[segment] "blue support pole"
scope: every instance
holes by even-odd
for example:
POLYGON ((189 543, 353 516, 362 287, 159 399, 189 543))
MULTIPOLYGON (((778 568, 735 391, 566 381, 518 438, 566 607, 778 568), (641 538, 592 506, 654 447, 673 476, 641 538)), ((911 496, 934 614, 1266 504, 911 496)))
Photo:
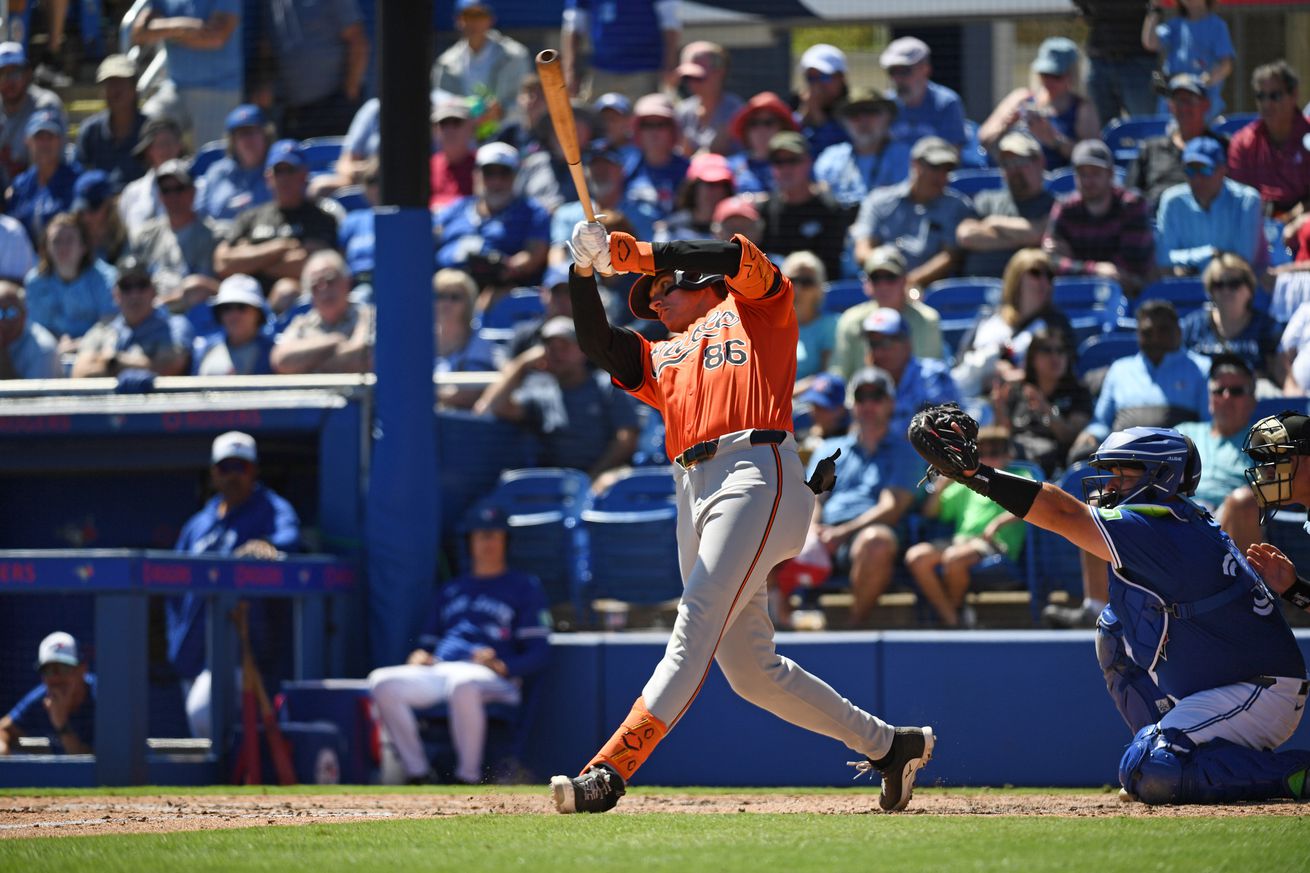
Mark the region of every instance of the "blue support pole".
POLYGON ((96 755, 96 780, 100 785, 117 786, 144 784, 146 780, 146 747, 148 704, 147 667, 148 612, 146 598, 136 592, 101 594, 95 601, 95 632, 97 641, 106 641, 98 649, 96 658, 97 694, 101 701, 116 701, 112 711, 102 710, 95 723, 95 736, 82 738, 92 741, 96 755))

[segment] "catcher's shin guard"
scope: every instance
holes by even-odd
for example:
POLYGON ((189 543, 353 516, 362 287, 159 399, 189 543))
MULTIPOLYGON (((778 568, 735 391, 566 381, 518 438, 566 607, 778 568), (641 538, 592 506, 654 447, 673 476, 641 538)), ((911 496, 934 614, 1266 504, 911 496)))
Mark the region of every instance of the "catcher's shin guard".
POLYGON ((608 765, 626 781, 632 777, 667 733, 668 727, 648 711, 643 698, 639 697, 635 702, 630 712, 616 731, 589 763, 588 768, 601 764, 608 765))

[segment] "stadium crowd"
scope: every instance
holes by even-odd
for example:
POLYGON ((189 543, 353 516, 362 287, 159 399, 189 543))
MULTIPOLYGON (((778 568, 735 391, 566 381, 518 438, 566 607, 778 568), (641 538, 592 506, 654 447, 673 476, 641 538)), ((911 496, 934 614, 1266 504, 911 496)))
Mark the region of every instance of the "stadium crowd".
MULTIPOLYGON (((1135 425, 1190 425, 1209 462, 1231 463, 1257 399, 1308 393, 1310 330, 1310 132, 1296 70, 1278 59, 1253 68, 1254 113, 1234 114, 1219 94, 1237 59, 1223 19, 1194 2, 1175 18, 1144 6, 1129 14, 1080 3, 1091 26, 1086 46, 1060 36, 1041 43, 1028 83, 1003 97, 980 124, 966 118, 959 94, 934 80, 930 46, 912 35, 892 40, 878 58, 889 89, 859 79, 837 46, 811 44, 769 90, 749 95, 728 91, 729 50, 711 41, 682 41, 677 1, 650 2, 646 20, 621 26, 567 0, 560 41, 596 209, 608 227, 651 240, 750 237, 794 282, 801 329, 795 397, 798 439, 817 458, 839 443, 850 458, 800 557, 778 570, 778 619, 788 621, 790 597, 833 577, 851 579, 853 623, 867 622, 893 577, 916 580, 942 626, 969 625, 968 572, 984 560, 1017 562, 1024 530, 976 509, 965 494, 926 494, 899 434, 922 405, 956 399, 987 426, 986 453, 1035 477, 1058 480, 1112 431, 1135 425), (1149 114, 1156 134, 1125 144, 1115 131, 1149 114)), ((143 102, 132 57, 110 53, 95 70, 106 108, 71 130, 60 95, 35 83, 24 44, 0 43, 0 378, 112 376, 139 385, 155 375, 365 372, 371 368, 375 318, 373 208, 378 199, 379 102, 363 86, 371 47, 353 0, 332 1, 312 16, 296 1, 265 26, 259 65, 244 55, 236 0, 153 0, 131 30, 133 44, 167 48, 169 80, 143 102)), ((586 366, 569 317, 567 237, 584 212, 549 120, 529 49, 498 30, 492 0, 455 0, 456 41, 431 67, 434 374, 485 372, 486 390, 441 384, 438 405, 515 421, 541 437, 547 460, 586 471, 599 491, 660 435, 661 422, 586 366)), ((1230 506, 1243 483, 1216 481, 1207 498, 1235 538, 1251 539, 1250 504, 1230 506)), ((663 328, 627 312, 628 275, 603 280, 609 317, 655 339, 663 328)), ((1065 624, 1093 617, 1102 598, 1089 589, 1086 601, 1065 624)))

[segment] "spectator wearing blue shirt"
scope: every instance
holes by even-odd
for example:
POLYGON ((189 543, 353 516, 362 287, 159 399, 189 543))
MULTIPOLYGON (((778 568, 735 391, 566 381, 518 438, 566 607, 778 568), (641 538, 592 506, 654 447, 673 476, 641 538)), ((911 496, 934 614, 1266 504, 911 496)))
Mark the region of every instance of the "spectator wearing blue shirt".
POLYGON ((799 330, 797 345, 797 361, 795 395, 804 392, 816 376, 828 368, 836 342, 837 313, 824 312, 825 289, 827 284, 827 272, 821 259, 812 252, 803 250, 790 253, 779 268, 782 274, 792 281, 794 292, 794 307, 796 311, 799 330))
POLYGON ((1156 260, 1161 269, 1177 275, 1193 275, 1202 272, 1220 250, 1232 252, 1249 264, 1256 264, 1264 258, 1266 247, 1262 204, 1258 190, 1227 178, 1227 153, 1223 144, 1207 136, 1199 136, 1186 143, 1182 158, 1186 182, 1167 189, 1160 199, 1156 219, 1157 229, 1156 260))
POLYGON ((591 369, 578 343, 572 318, 558 315, 541 328, 542 343, 521 354, 504 366, 499 379, 487 388, 473 409, 478 413, 490 413, 500 419, 522 425, 538 436, 543 447, 539 460, 544 466, 563 466, 585 471, 593 481, 603 472, 629 463, 636 447, 639 428, 635 400, 615 387, 605 371, 591 369))
POLYGON ((801 131, 809 145, 812 155, 817 156, 829 147, 847 140, 847 133, 836 113, 848 93, 847 60, 844 52, 832 45, 820 43, 809 47, 802 55, 797 66, 802 78, 802 85, 796 96, 796 113, 801 131))
POLYGON ((799 132, 800 128, 787 104, 773 91, 756 93, 734 117, 730 125, 733 136, 743 147, 742 151, 728 157, 730 167, 733 171, 738 192, 754 194, 771 192, 775 189, 770 161, 769 143, 774 135, 785 130, 799 132))
MULTIPOLYGON (((437 271, 432 280, 434 300, 434 377, 441 374, 463 372, 481 372, 496 373, 499 369, 503 355, 496 345, 481 337, 474 328, 473 319, 477 288, 471 276, 460 270, 448 268, 437 271)), ((438 401, 444 408, 470 409, 481 395, 481 388, 442 383, 438 390, 438 401)))
POLYGON ((23 737, 45 737, 50 743, 49 754, 92 754, 95 735, 96 680, 80 657, 76 640, 67 632, 57 631, 45 637, 39 645, 36 667, 42 682, 24 696, 0 721, 0 756, 19 753, 19 739, 23 737))
MULTIPOLYGON (((584 161, 589 171, 589 192, 593 200, 594 214, 603 214, 614 220, 620 213, 631 227, 631 232, 637 239, 651 239, 654 234, 654 224, 661 217, 655 201, 628 197, 624 175, 624 160, 622 154, 605 140, 595 140, 591 145, 584 161)), ((585 218, 581 202, 575 200, 561 205, 551 214, 551 245, 550 260, 552 264, 569 263, 570 259, 566 245, 577 222, 585 218)))
POLYGON ((854 210, 872 189, 898 184, 908 179, 910 159, 910 145, 890 139, 890 128, 898 113, 895 102, 870 89, 856 88, 838 112, 850 141, 829 146, 818 155, 813 170, 815 180, 826 185, 840 204, 854 210))
POLYGON ((8 213, 23 224, 34 243, 39 241, 47 223, 56 215, 70 210, 74 196, 74 187, 81 168, 64 160, 64 123, 59 113, 52 109, 42 109, 32 114, 25 127, 25 139, 31 163, 13 182, 7 194, 8 213))
MULTIPOLYGON (((164 45, 167 51, 169 75, 174 99, 180 105, 197 146, 221 138, 225 114, 240 101, 243 88, 244 63, 241 30, 241 0, 151 0, 133 24, 131 39, 134 45, 164 45)), ((150 117, 165 114, 166 101, 160 101, 159 111, 147 110, 150 117)))
POLYGON ((910 173, 907 181, 891 187, 873 190, 861 203, 857 217, 850 230, 856 262, 862 263, 882 244, 893 244, 905 257, 908 269, 906 277, 909 288, 925 288, 935 280, 953 275, 961 262, 962 253, 956 238, 957 226, 973 212, 969 199, 948 188, 949 174, 959 166, 959 152, 951 145, 939 137, 924 137, 912 147, 910 173))
POLYGON ((913 353, 907 319, 895 309, 884 307, 876 309, 865 318, 862 326, 867 346, 867 363, 887 373, 895 382, 895 403, 891 423, 892 432, 904 434, 913 415, 925 407, 948 402, 960 402, 961 398, 947 364, 941 360, 916 357, 913 353))
MULTIPOLYGON (((215 493, 183 526, 174 550, 191 555, 207 554, 267 560, 277 559, 282 553, 299 550, 301 523, 292 505, 259 481, 259 459, 255 439, 248 434, 232 430, 216 437, 211 448, 210 481, 215 493)), ((168 657, 182 683, 188 719, 194 737, 213 737, 209 711, 211 674, 204 662, 207 613, 205 597, 190 593, 165 601, 165 616, 168 657)), ((270 684, 289 673, 288 656, 289 622, 277 621, 266 599, 253 599, 249 616, 252 647, 263 676, 270 684)))
POLYGON ((54 110, 62 120, 65 116, 63 104, 57 94, 32 84, 33 75, 22 44, 17 42, 1 42, 0 47, 0 180, 16 178, 31 163, 26 138, 26 127, 31 117, 40 110, 54 110))
POLYGON ((429 783, 433 778, 413 710, 445 704, 456 758, 455 780, 471 785, 484 781, 486 703, 520 704, 524 681, 542 672, 549 660, 550 615, 544 591, 538 578, 509 569, 507 562, 509 524, 504 509, 485 501, 472 507, 462 526, 468 533, 471 571, 446 582, 437 593, 436 602, 416 648, 403 665, 376 669, 367 677, 382 722, 411 784, 429 783))
POLYGON ((687 173, 691 161, 676 151, 679 134, 675 120, 675 111, 671 100, 663 94, 647 94, 637 101, 634 111, 636 158, 626 169, 626 188, 628 196, 654 202, 662 218, 670 215, 675 208, 676 194, 687 173))
POLYGON ((0 379, 61 378, 64 374, 54 336, 42 326, 28 319, 25 292, 20 284, 0 278, 0 379))
POLYGON ((277 101, 285 109, 280 127, 283 137, 300 140, 322 136, 339 136, 345 133, 361 101, 364 78, 368 70, 370 46, 357 0, 279 0, 264 4, 263 32, 266 41, 265 49, 277 72, 277 101))
POLYGON ((31 240, 22 224, 8 215, 0 213, 0 278, 20 281, 36 264, 36 253, 31 240))
POLYGON ((1224 251, 1211 259, 1201 278, 1211 301, 1203 308, 1188 314, 1181 322, 1182 346, 1194 354, 1212 358, 1222 354, 1238 357, 1264 384, 1267 395, 1276 396, 1283 381, 1283 362, 1277 353, 1283 326, 1266 312, 1255 307, 1254 302, 1258 282, 1249 264, 1237 255, 1224 251))
POLYGON ((241 212, 268 202, 273 197, 264 177, 265 161, 273 139, 272 128, 266 121, 261 109, 253 104, 244 104, 231 109, 226 118, 226 156, 214 162, 197 182, 196 209, 203 214, 220 221, 231 221, 241 212))
POLYGON ((931 80, 932 69, 929 46, 921 40, 907 36, 892 41, 879 57, 880 65, 894 83, 890 95, 895 101, 899 113, 891 129, 893 138, 911 146, 923 137, 936 136, 959 148, 966 142, 962 101, 956 92, 931 80))
POLYGON ((73 215, 66 213, 55 217, 48 227, 38 263, 25 277, 29 318, 44 327, 60 340, 61 351, 75 351, 79 339, 98 323, 112 318, 117 311, 111 291, 118 277, 114 268, 94 257, 85 233, 73 215))
POLYGON ((1149 298, 1140 304, 1136 313, 1139 354, 1112 362, 1104 377, 1091 422, 1075 442, 1070 454, 1070 463, 1086 457, 1112 432, 1135 426, 1171 427, 1184 421, 1209 421, 1205 360, 1181 349, 1181 334, 1177 312, 1169 301, 1149 298))
POLYGON ((514 195, 514 181, 519 165, 519 151, 504 143, 494 142, 480 146, 475 157, 478 193, 458 200, 435 214, 436 266, 468 269, 483 287, 509 287, 538 283, 546 263, 550 229, 550 214, 537 202, 514 195))
POLYGON ((145 172, 134 151, 147 118, 137 107, 136 65, 127 55, 115 54, 104 59, 97 69, 96 83, 102 86, 106 109, 87 118, 80 125, 77 146, 77 161, 85 170, 98 169, 107 173, 115 191, 121 190, 127 183, 141 176, 145 172))
MULTIPOLYGON (((1225 106, 1222 96, 1222 84, 1234 69, 1235 52, 1227 25, 1213 10, 1214 0, 1179 0, 1177 16, 1167 21, 1162 20, 1163 10, 1155 3, 1150 4, 1143 22, 1141 38, 1143 49, 1162 54, 1162 73, 1167 79, 1180 74, 1190 74, 1198 77, 1207 90, 1211 106, 1207 120, 1220 115, 1225 106)), ((1168 110, 1161 97, 1159 114, 1168 110)))
POLYGON ((827 440, 811 455, 809 476, 819 461, 840 449, 836 462, 836 483, 831 491, 819 495, 819 507, 809 532, 825 546, 832 560, 834 574, 849 574, 854 600, 850 615, 851 626, 859 626, 868 618, 891 580, 900 538, 896 530, 912 503, 920 468, 906 442, 898 436, 892 423, 897 393, 892 376, 876 368, 858 370, 847 386, 847 404, 853 420, 849 434, 827 440))
POLYGON ((110 320, 93 326, 81 340, 72 371, 73 377, 116 376, 128 369, 150 370, 159 375, 171 376, 188 374, 193 333, 186 319, 156 308, 156 291, 145 263, 128 255, 117 264, 118 275, 112 295, 120 313, 110 320))
POLYGON ((569 91, 587 99, 603 93, 645 94, 676 86, 673 70, 678 62, 681 33, 681 0, 565 0, 560 38, 562 66, 569 91), (585 78, 579 69, 579 42, 584 33, 591 45, 590 69, 585 78))

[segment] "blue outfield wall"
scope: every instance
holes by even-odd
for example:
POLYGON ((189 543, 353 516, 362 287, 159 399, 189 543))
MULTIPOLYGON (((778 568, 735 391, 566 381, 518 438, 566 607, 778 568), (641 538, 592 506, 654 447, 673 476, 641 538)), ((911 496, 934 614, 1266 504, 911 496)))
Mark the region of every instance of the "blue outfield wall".
MULTIPOLYGON (((825 680, 856 704, 896 725, 932 725, 940 740, 921 785, 1097 786, 1117 783, 1117 763, 1130 735, 1108 697, 1095 656, 1093 631, 1017 631, 778 634, 778 651, 825 680)), ((735 696, 715 666, 692 708, 642 769, 635 783, 652 785, 779 786, 838 786, 848 784, 853 772, 845 763, 855 757, 843 744, 793 726, 735 696)), ((625 715, 663 653, 668 633, 624 633, 554 636, 553 658, 526 753, 528 767, 539 776, 578 772, 625 715)), ((1310 748, 1310 720, 1305 720, 1288 745, 1310 748)), ((1310 630, 1296 632, 1301 648, 1310 661, 1310 630)))

